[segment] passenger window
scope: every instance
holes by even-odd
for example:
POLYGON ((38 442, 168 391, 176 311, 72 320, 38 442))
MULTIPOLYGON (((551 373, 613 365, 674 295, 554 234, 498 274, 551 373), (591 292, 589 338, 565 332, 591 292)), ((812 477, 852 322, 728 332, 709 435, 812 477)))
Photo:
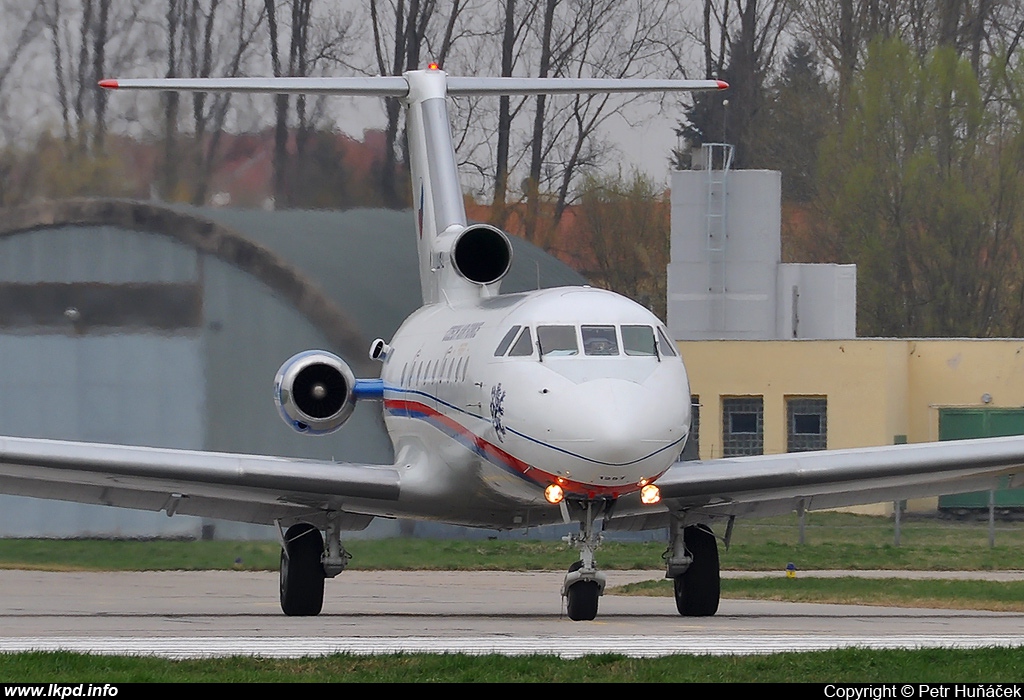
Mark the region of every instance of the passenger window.
POLYGON ((541 354, 548 357, 561 356, 575 356, 579 353, 576 335, 576 328, 572 326, 538 326, 538 341, 540 346, 541 354))
POLYGON ((625 325, 621 327, 622 337, 625 354, 629 356, 657 356, 653 331, 650 326, 625 325))
POLYGON ((508 331, 499 344, 494 353, 495 357, 503 356, 512 342, 521 327, 520 325, 515 325, 508 331))
POLYGON ((587 356, 615 356, 619 354, 615 326, 589 326, 585 325, 581 327, 584 351, 587 356))
POLYGON ((674 343, 668 339, 663 329, 659 327, 658 331, 659 345, 659 350, 663 356, 670 356, 674 357, 678 355, 674 343))
POLYGON ((525 327, 521 335, 509 353, 509 357, 528 357, 533 355, 533 348, 532 335, 529 327, 525 327))

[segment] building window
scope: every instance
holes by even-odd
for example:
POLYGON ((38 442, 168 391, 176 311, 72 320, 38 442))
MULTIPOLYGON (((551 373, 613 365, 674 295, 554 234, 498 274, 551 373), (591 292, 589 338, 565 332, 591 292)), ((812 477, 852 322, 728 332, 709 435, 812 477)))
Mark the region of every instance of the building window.
POLYGON ((691 395, 691 423, 689 439, 695 447, 699 450, 700 407, 699 395, 691 395))
POLYGON ((723 457, 763 454, 763 396, 750 397, 722 398, 723 419, 723 457))
POLYGON ((679 461, 687 461, 699 459, 699 440, 700 412, 699 395, 691 395, 691 422, 687 440, 679 457, 679 461))
POLYGON ((800 452, 827 449, 827 398, 787 398, 787 452, 800 452))

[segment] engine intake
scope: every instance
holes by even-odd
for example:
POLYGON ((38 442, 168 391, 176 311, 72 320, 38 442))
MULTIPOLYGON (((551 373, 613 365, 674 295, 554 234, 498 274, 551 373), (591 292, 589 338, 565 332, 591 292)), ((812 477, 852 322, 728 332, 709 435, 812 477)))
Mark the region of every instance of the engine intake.
POLYGON ((495 227, 484 224, 476 224, 468 227, 460 233, 452 249, 452 259, 455 267, 459 274, 476 284, 485 285, 499 281, 506 275, 510 267, 512 258, 512 247, 507 235, 495 227))
POLYGON ((349 366, 340 358, 328 352, 315 350, 296 354, 282 365, 275 378, 275 401, 284 421, 298 432, 316 435, 332 434, 352 415, 356 402, 355 389, 356 380, 349 366))

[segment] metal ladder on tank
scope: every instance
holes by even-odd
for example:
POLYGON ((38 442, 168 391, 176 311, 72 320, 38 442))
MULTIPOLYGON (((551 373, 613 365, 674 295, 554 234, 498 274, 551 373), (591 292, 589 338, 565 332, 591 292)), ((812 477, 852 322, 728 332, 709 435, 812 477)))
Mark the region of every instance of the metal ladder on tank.
POLYGON ((727 199, 728 177, 733 157, 733 145, 723 143, 706 143, 701 146, 702 167, 705 173, 706 216, 705 223, 709 281, 710 323, 712 330, 726 331, 726 303, 727 281, 726 269, 727 249, 727 199))

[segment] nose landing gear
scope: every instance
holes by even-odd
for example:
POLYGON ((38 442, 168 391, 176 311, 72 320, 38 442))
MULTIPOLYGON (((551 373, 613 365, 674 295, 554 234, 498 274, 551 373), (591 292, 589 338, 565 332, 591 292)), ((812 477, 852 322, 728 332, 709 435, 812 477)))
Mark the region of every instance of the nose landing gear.
POLYGON ((580 532, 563 538, 569 545, 578 548, 580 552, 580 560, 570 566, 563 582, 562 595, 566 602, 567 617, 575 621, 589 621, 595 619, 598 609, 598 600, 605 590, 606 578, 605 574, 597 570, 594 555, 602 540, 601 523, 595 523, 597 516, 605 512, 606 502, 594 501, 586 501, 584 516, 580 523, 580 532))

